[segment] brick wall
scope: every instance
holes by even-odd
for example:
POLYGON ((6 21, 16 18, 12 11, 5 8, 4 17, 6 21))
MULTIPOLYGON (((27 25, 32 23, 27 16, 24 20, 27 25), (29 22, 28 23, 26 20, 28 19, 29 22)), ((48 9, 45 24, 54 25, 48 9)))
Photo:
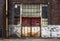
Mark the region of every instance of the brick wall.
POLYGON ((34 3, 47 3, 49 1, 47 0, 12 0, 12 2, 23 3, 31 3, 29 4, 34 3))
MULTIPOLYGON (((5 31, 5 1, 4 0, 0 0, 0 28, 3 28, 3 31, 5 31)), ((3 38, 5 36, 5 32, 1 32, 3 33, 3 38)), ((0 32, 0 34, 1 34, 1 33, 0 32)))
MULTIPOLYGON (((49 24, 54 25, 55 24, 55 25, 59 25, 60 24, 60 14, 59 13, 60 13, 60 0, 10 0, 13 3, 11 5, 12 5, 12 8, 13 8, 13 7, 15 3, 24 3, 25 4, 39 3, 39 4, 48 4, 48 18, 49 18, 49 21, 48 20, 49 24)), ((13 9, 12 9, 13 10, 13 9)), ((12 12, 13 12, 13 11, 12 12)))
MULTIPOLYGON (((10 4, 11 7, 13 7, 13 6, 15 3, 41 3, 42 4, 44 3, 44 4, 48 4, 48 16, 49 16, 49 24, 52 24, 53 25, 55 24, 55 25, 60 25, 60 0, 10 0, 11 2, 8 2, 13 4, 10 4), (49 4, 48 3, 49 3, 49 4)), ((0 27, 4 27, 5 28, 5 0, 0 0, 0 27)), ((10 11, 12 12, 11 10, 13 10, 13 9, 10 9, 10 11)))
POLYGON ((52 6, 53 4, 52 9, 52 18, 53 16, 52 20, 52 24, 59 25, 60 25, 60 1, 59 0, 55 0, 53 1, 52 2, 52 6))

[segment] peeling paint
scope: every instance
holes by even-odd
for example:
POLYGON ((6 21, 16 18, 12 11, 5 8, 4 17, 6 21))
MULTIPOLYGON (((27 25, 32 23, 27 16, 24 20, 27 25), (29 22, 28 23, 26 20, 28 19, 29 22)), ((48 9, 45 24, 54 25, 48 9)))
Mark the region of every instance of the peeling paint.
POLYGON ((42 27, 41 32, 42 37, 60 37, 60 25, 47 25, 49 26, 42 27))

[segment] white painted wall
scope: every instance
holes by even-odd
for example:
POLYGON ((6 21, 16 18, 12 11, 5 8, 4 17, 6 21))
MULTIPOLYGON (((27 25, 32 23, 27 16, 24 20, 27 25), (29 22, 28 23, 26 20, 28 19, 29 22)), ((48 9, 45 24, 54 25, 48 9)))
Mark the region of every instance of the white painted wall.
POLYGON ((42 37, 60 37, 60 25, 50 25, 42 27, 41 28, 41 33, 42 37))
MULTIPOLYGON (((46 37, 60 37, 60 25, 48 25, 48 26, 43 26, 41 27, 41 37, 46 38, 46 37)), ((21 27, 19 26, 14 25, 9 27, 9 35, 16 34, 17 36, 20 37, 21 34, 21 27)), ((40 27, 36 27, 34 28, 34 27, 32 28, 32 32, 34 32, 34 29, 35 29, 35 32, 40 32, 40 27), (39 29, 37 30, 37 28, 39 29)), ((25 31, 28 28, 24 27, 25 28, 25 31)), ((28 27, 29 28, 29 27, 28 27)), ((24 31, 23 31, 24 32, 24 31)), ((27 32, 27 31, 26 31, 27 32)), ((24 34, 25 34, 25 33, 24 34)))

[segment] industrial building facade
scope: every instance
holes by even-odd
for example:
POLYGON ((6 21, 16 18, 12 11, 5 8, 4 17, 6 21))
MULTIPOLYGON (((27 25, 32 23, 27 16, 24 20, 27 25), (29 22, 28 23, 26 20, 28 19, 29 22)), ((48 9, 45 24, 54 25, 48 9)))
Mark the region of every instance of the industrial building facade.
MULTIPOLYGON (((55 28, 60 29, 59 26, 60 28, 59 24, 60 26, 60 0, 7 0, 9 1, 5 4, 7 8, 5 8, 6 10, 6 13, 3 13, 3 16, 2 16, 4 19, 1 19, 3 20, 1 23, 2 23, 1 26, 3 23, 4 27, 1 27, 6 31, 3 31, 3 33, 6 32, 4 36, 7 37, 12 38, 13 37, 14 38, 19 37, 17 38, 28 37, 37 37, 35 38, 41 37, 45 38, 48 37, 60 37, 60 34, 58 30, 58 34, 57 36, 57 32, 56 34, 57 30, 54 29, 57 29, 55 28), (5 19, 5 22, 4 20, 5 19), (55 36, 54 35, 55 33, 55 36)), ((5 11, 1 11, 4 12, 5 12, 5 11)))

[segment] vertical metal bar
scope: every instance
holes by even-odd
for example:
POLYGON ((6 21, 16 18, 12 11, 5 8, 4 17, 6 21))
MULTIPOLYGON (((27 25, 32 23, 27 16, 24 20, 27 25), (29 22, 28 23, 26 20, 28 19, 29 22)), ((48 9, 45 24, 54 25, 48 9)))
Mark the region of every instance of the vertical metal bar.
POLYGON ((24 28, 24 38, 25 36, 25 26, 24 28))
POLYGON ((6 0, 6 37, 8 37, 8 0, 6 0))
POLYGON ((40 36, 41 38, 41 33, 42 21, 42 4, 40 4, 40 21, 41 19, 40 24, 41 22, 40 26, 41 24, 40 29, 40 36))
MULTIPOLYGON (((28 26, 27 28, 27 34, 28 32, 28 26)), ((27 36, 28 38, 28 33, 27 36)))
POLYGON ((30 38, 31 36, 31 17, 30 19, 30 38))
POLYGON ((22 36, 22 28, 23 30, 22 25, 22 4, 20 4, 20 21, 21 33, 21 38, 22 36))

